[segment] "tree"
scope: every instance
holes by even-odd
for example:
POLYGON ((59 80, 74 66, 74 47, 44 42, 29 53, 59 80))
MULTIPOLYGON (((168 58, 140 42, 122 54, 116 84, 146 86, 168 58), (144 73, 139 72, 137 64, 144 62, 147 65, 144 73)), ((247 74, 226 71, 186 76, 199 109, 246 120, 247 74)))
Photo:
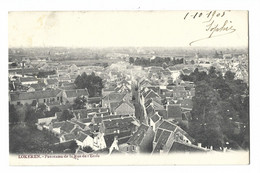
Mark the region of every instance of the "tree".
POLYGON ((37 110, 43 112, 47 111, 47 106, 44 104, 39 104, 37 109, 39 109, 37 110))
POLYGON ((64 110, 62 113, 61 118, 60 116, 60 121, 63 121, 70 120, 74 117, 72 113, 71 114, 68 110, 64 110))
POLYGON ((134 64, 135 61, 133 57, 130 57, 129 59, 129 63, 132 64, 134 64))
POLYGON ((90 153, 94 151, 90 146, 87 146, 83 148, 83 151, 87 153, 90 153))
POLYGON ((76 78, 75 82, 74 82, 77 88, 79 89, 83 89, 87 88, 89 93, 90 97, 98 96, 102 95, 102 88, 104 87, 103 84, 102 77, 101 79, 98 75, 97 77, 93 71, 92 74, 88 75, 84 72, 76 78))
POLYGON ((51 108, 50 111, 51 112, 54 114, 57 112, 61 112, 61 109, 56 106, 55 106, 51 108))
POLYGON ((34 126, 37 121, 37 118, 41 118, 39 117, 43 115, 41 113, 40 111, 39 114, 41 114, 41 115, 37 115, 37 114, 34 109, 31 109, 33 108, 29 105, 26 105, 25 120, 26 123, 30 126, 34 126))
POLYGON ((227 71, 225 74, 224 79, 225 77, 225 80, 229 81, 233 81, 235 77, 235 73, 231 72, 232 71, 227 71))
POLYGON ((192 133, 197 141, 202 142, 204 145, 211 146, 211 145, 218 148, 222 146, 223 144, 223 137, 224 137, 223 133, 221 129, 221 124, 222 118, 219 113, 220 107, 219 102, 220 98, 217 91, 216 91, 205 81, 201 81, 196 87, 196 92, 194 97, 193 98, 193 102, 194 104, 191 113, 193 121, 191 123, 190 133, 192 133))
POLYGON ((19 122, 19 118, 15 107, 13 104, 9 104, 9 123, 11 124, 15 124, 19 122))
POLYGON ((83 95, 82 97, 78 97, 74 100, 74 104, 72 105, 73 109, 84 109, 86 106, 87 100, 83 95))
POLYGON ((77 148, 78 148, 78 143, 77 145, 76 141, 73 140, 69 146, 69 150, 70 149, 72 153, 75 153, 77 148))

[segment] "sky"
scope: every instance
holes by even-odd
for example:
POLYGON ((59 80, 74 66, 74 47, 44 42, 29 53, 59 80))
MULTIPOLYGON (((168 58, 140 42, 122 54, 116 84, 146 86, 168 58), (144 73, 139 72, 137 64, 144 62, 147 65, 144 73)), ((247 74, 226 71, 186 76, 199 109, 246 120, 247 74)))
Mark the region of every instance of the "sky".
POLYGON ((223 14, 223 11, 216 12, 213 19, 207 23, 211 17, 207 17, 209 11, 199 11, 195 19, 193 18, 197 11, 134 11, 130 12, 123 11, 119 12, 113 11, 98 11, 76 12, 9 12, 8 17, 8 46, 11 47, 248 47, 248 24, 246 11, 226 11, 224 17, 216 17, 217 13, 223 14), (228 23, 225 27, 232 27, 236 31, 226 35, 227 31, 222 31, 213 33, 218 37, 213 37, 209 39, 202 39, 208 37, 212 33, 208 29, 209 25, 213 20, 212 29, 216 24, 220 28, 227 19, 228 23), (190 45, 191 42, 199 39, 203 40, 194 43, 190 45), (184 19, 184 18, 188 12, 188 16, 184 19), (198 17, 201 12, 201 17, 198 17))

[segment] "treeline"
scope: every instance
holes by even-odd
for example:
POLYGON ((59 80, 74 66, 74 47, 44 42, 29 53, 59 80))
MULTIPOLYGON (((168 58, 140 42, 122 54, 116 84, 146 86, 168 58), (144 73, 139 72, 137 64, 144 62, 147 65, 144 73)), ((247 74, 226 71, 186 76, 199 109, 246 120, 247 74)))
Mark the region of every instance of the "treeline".
POLYGON ((162 66, 163 63, 165 63, 170 66, 178 64, 182 64, 184 63, 184 59, 183 58, 179 59, 167 57, 155 57, 154 59, 150 59, 141 57, 142 58, 138 57, 136 58, 130 57, 129 59, 129 63, 132 64, 140 66, 162 66))
POLYGON ((75 80, 75 84, 78 89, 83 89, 87 88, 89 93, 89 96, 92 97, 101 96, 102 94, 103 83, 102 78, 101 79, 98 75, 97 77, 93 71, 90 75, 87 75, 85 72, 81 74, 83 75, 78 75, 78 76, 75 80))
POLYGON ((208 73, 204 72, 199 72, 197 69, 189 75, 181 75, 182 80, 187 81, 191 81, 195 83, 195 95, 193 98, 193 108, 191 112, 192 119, 189 123, 188 132, 194 137, 196 141, 201 143, 206 146, 212 146, 217 150, 224 147, 236 149, 249 149, 249 89, 246 83, 241 80, 235 78, 235 73, 228 71, 223 75, 213 67, 211 67, 208 73))

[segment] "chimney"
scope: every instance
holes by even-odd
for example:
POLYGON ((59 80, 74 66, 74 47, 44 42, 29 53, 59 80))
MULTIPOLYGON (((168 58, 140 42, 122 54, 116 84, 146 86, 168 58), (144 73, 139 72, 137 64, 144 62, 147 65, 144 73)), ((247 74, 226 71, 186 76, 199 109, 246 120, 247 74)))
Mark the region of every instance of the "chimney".
POLYGON ((12 81, 13 88, 15 91, 15 86, 14 81, 12 81))
POLYGON ((201 148, 202 146, 202 144, 201 143, 196 144, 199 145, 197 146, 201 148))
POLYGON ((22 77, 24 77, 24 61, 22 61, 22 77))

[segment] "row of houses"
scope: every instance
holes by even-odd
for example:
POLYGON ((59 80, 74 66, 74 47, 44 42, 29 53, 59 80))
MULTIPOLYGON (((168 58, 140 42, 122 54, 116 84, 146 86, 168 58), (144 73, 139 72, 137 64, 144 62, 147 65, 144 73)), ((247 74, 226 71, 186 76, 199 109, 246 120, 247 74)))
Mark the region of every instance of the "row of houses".
POLYGON ((34 102, 41 103, 73 103, 76 98, 82 96, 88 98, 89 94, 87 89, 82 89, 66 90, 56 89, 53 89, 49 90, 38 91, 28 92, 13 92, 9 93, 9 98, 10 104, 18 105, 31 104, 34 102))
POLYGON ((161 153, 184 152, 207 152, 211 150, 193 144, 194 140, 183 130, 178 126, 166 120, 161 120, 160 124, 155 128, 144 124, 140 124, 134 116, 126 115, 114 115, 110 113, 109 109, 104 108, 100 108, 95 110, 75 110, 73 119, 65 121, 57 121, 58 114, 51 118, 45 118, 45 122, 41 119, 38 120, 38 125, 58 137, 61 143, 72 141, 76 141, 80 150, 84 150, 85 147, 90 147, 93 149, 93 153, 100 152, 108 150, 108 154, 114 151, 127 154, 134 153, 150 153, 154 154, 161 153), (81 117, 77 115, 81 113, 81 117), (83 121, 87 119, 90 121, 83 121))

